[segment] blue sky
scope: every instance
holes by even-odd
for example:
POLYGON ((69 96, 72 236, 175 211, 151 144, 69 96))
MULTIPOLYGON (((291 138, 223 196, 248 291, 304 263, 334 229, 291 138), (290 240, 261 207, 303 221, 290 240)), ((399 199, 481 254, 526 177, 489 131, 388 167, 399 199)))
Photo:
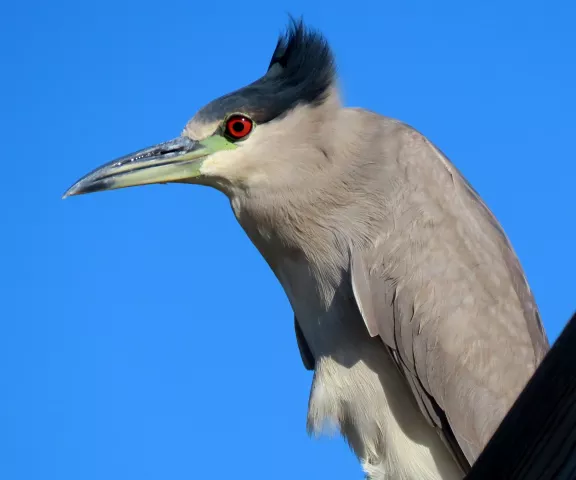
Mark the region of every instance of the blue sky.
POLYGON ((311 373, 303 370, 294 339, 291 309, 279 284, 236 222, 224 196, 208 188, 182 185, 142 187, 61 200, 60 195, 81 175, 116 156, 177 136, 188 118, 206 102, 262 75, 289 11, 325 32, 336 52, 345 102, 399 118, 422 131, 457 164, 495 212, 514 244, 536 296, 548 332, 553 340, 576 307, 574 194, 576 118, 575 2, 486 1, 334 2, 211 2, 102 0, 97 2, 5 2, 1 8, 0 51, 1 226, 0 273, 0 479, 92 480, 229 478, 274 479, 362 479, 358 464, 341 439, 310 440, 304 430, 311 373))

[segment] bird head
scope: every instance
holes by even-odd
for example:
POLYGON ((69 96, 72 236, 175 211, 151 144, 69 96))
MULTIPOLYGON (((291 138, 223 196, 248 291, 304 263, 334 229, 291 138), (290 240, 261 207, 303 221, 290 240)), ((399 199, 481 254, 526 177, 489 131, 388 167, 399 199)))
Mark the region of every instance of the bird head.
POLYGON ((94 192, 148 184, 167 183, 196 183, 210 185, 225 191, 263 187, 276 188, 283 182, 293 183, 306 178, 306 173, 312 173, 315 163, 311 157, 324 158, 320 141, 329 122, 330 112, 339 105, 335 91, 335 69, 332 54, 326 41, 320 34, 306 28, 302 22, 293 22, 286 33, 280 37, 265 75, 250 85, 212 101, 197 112, 177 138, 130 154, 103 165, 79 180, 65 193, 64 197, 94 192))

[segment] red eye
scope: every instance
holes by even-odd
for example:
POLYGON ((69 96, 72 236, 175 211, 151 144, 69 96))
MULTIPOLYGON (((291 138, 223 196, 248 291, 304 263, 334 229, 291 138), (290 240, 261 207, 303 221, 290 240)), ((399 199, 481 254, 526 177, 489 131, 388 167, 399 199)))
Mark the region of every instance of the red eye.
POLYGON ((226 133, 230 136, 235 139, 240 139, 248 135, 252 130, 253 126, 253 122, 248 118, 244 116, 238 115, 234 115, 229 118, 226 123, 226 133))

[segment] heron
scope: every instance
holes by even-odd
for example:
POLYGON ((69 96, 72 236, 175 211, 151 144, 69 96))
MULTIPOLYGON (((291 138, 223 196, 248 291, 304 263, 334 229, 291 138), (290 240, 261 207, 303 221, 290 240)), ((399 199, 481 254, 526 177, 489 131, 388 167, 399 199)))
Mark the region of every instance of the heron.
POLYGON ((304 367, 313 372, 306 423, 310 435, 319 435, 334 427, 344 436, 369 479, 431 480, 464 478, 550 347, 537 306, 517 256, 504 230, 478 193, 436 145, 409 124, 365 109, 347 107, 342 103, 334 54, 325 36, 301 20, 292 20, 277 42, 265 74, 252 83, 208 103, 194 115, 177 138, 116 159, 79 179, 63 197, 148 184, 183 183, 210 186, 225 194, 240 225, 266 261, 283 288, 294 313, 295 336, 304 367))

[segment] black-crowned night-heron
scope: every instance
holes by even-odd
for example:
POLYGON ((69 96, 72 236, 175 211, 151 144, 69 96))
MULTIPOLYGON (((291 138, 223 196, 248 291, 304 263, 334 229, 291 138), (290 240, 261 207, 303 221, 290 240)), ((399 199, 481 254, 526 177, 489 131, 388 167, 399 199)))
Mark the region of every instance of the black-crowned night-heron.
POLYGON ((427 138, 404 123, 362 109, 342 107, 335 82, 335 69, 331 51, 322 36, 295 22, 278 42, 266 75, 248 86, 209 103, 194 116, 177 139, 128 155, 98 168, 71 187, 66 196, 152 183, 184 182, 213 186, 228 196, 237 219, 279 279, 296 314, 296 336, 305 367, 315 370, 308 411, 308 431, 319 433, 326 422, 338 426, 372 479, 460 479, 474 462, 549 347, 534 300, 516 256, 502 228, 475 191, 452 164, 427 138))

